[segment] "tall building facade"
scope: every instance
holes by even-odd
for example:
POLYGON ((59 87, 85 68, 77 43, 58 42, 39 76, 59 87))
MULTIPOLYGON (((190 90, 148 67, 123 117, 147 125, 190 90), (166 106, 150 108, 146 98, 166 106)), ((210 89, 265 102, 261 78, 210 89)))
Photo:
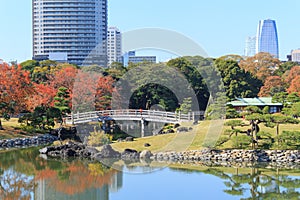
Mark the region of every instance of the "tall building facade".
POLYGON ((250 37, 252 36, 250 36, 246 38, 245 46, 245 50, 244 55, 247 57, 254 56, 256 53, 256 36, 250 37))
POLYGON ((138 56, 136 55, 136 51, 128 51, 130 52, 125 52, 125 53, 122 57, 122 62, 125 67, 126 67, 130 64, 128 63, 133 63, 137 64, 138 63, 145 62, 156 63, 157 59, 156 56, 138 56))
POLYGON ((300 49, 295 49, 297 50, 292 50, 291 53, 291 61, 296 62, 300 62, 300 49))
POLYGON ((122 36, 120 30, 116 27, 110 27, 108 28, 107 37, 107 51, 108 61, 108 65, 110 65, 114 62, 120 62, 122 55, 122 36))
POLYGON ((277 58, 279 58, 279 50, 278 37, 276 24, 275 20, 267 19, 268 20, 263 20, 259 21, 259 24, 257 29, 256 44, 256 53, 262 52, 266 52, 271 54, 272 55, 277 58))
POLYGON ((40 60, 45 60, 51 58, 55 60, 65 60, 70 63, 79 65, 90 64, 96 64, 106 66, 107 62, 107 0, 32 0, 33 39, 33 59, 40 60))

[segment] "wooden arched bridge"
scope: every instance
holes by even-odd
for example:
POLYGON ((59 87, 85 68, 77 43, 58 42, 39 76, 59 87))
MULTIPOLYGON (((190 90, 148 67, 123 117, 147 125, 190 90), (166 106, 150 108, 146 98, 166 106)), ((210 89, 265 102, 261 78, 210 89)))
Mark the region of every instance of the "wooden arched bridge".
POLYGON ((139 110, 130 109, 126 110, 110 110, 98 111, 79 113, 73 113, 66 118, 66 123, 75 125, 77 124, 86 123, 94 121, 98 121, 102 117, 109 117, 116 121, 120 120, 127 121, 141 121, 142 123, 145 121, 154 122, 173 123, 177 123, 195 121, 204 118, 204 111, 190 112, 186 114, 171 112, 160 111, 150 110, 139 110))

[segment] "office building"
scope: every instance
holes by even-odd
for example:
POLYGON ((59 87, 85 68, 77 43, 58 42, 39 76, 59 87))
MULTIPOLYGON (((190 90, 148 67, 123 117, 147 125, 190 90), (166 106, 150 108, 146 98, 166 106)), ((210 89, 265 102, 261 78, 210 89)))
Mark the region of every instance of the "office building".
POLYGON ((245 49, 244 55, 247 57, 254 56, 256 53, 256 36, 250 37, 252 36, 250 36, 246 38, 245 49))
POLYGON ((259 21, 259 24, 257 29, 256 44, 256 53, 262 52, 266 52, 271 54, 272 55, 276 58, 279 58, 279 51, 278 36, 277 31, 276 24, 275 20, 267 19, 268 20, 263 20, 259 21))
POLYGON ((298 50, 292 50, 291 53, 291 61, 296 62, 298 62, 299 64, 300 60, 300 49, 296 49, 298 50))
POLYGON ((123 63, 124 66, 128 66, 129 63, 138 63, 145 62, 156 63, 156 56, 137 56, 135 51, 128 51, 130 52, 126 52, 122 57, 123 63))
POLYGON ((114 27, 110 27, 108 28, 107 37, 107 49, 108 63, 109 67, 113 62, 119 62, 121 58, 122 54, 122 38, 121 33, 118 28, 114 27))
POLYGON ((32 0, 33 39, 33 59, 38 60, 54 59, 60 61, 66 61, 73 64, 82 65, 97 64, 103 66, 107 66, 107 0, 32 0))

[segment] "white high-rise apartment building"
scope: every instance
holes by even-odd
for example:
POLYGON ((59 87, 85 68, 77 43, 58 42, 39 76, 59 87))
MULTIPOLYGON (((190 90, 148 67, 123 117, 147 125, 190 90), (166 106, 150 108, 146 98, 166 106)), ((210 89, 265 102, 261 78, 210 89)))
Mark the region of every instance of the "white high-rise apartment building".
POLYGON ((107 39, 107 51, 108 61, 108 65, 110 65, 114 62, 120 62, 122 55, 122 37, 121 33, 117 27, 110 27, 108 28, 107 39))
POLYGON ((254 36, 252 37, 250 36, 246 38, 245 49, 244 55, 247 57, 254 56, 256 53, 256 36, 254 36))
POLYGON ((300 49, 295 49, 297 50, 292 50, 291 53, 291 61, 296 62, 300 62, 300 49))
POLYGON ((33 59, 40 60, 52 59, 60 61, 65 61, 74 64, 81 65, 96 64, 104 66, 107 66, 107 46, 106 42, 107 32, 107 0, 32 0, 33 26, 33 59))

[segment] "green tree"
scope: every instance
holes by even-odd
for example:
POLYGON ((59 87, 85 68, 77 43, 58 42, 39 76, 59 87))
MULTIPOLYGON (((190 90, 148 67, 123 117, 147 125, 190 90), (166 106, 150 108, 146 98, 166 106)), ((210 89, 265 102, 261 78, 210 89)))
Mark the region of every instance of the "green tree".
POLYGON ((274 72, 275 77, 276 76, 280 76, 282 77, 285 73, 286 72, 292 69, 293 67, 298 65, 298 63, 290 61, 286 62, 282 62, 279 66, 274 72))
MULTIPOLYGON (((205 81, 198 70, 197 69, 202 61, 200 57, 193 58, 194 65, 189 60, 193 59, 191 57, 187 58, 185 57, 181 57, 183 58, 179 58, 173 59, 167 62, 167 66, 172 67, 180 71, 186 78, 191 85, 195 93, 199 103, 199 108, 203 110, 207 108, 206 107, 209 97, 209 92, 206 84, 205 81)), ((209 61, 208 60, 205 64, 209 63, 209 61)))
POLYGON ((181 112, 183 114, 187 114, 193 110, 191 110, 192 106, 192 98, 190 97, 186 98, 184 98, 183 102, 177 110, 177 112, 181 112))
POLYGON ((32 127, 32 128, 43 131, 51 129, 55 124, 55 119, 59 119, 61 117, 61 113, 59 109, 53 107, 43 106, 45 105, 37 107, 36 107, 33 112, 25 115, 19 118, 19 123, 21 123, 25 125, 28 128, 32 127))
POLYGON ((274 143, 274 139, 270 133, 262 131, 261 131, 257 134, 257 138, 259 142, 258 141, 258 145, 264 149, 270 149, 273 143, 274 143))
POLYGON ((293 118, 293 117, 281 115, 265 115, 262 120, 263 120, 266 126, 269 127, 273 128, 274 126, 276 129, 276 135, 278 139, 279 133, 279 129, 281 124, 298 124, 299 122, 298 120, 293 118))
POLYGON ((238 134, 239 133, 244 133, 249 134, 248 131, 243 131, 239 129, 235 128, 237 127, 241 127, 248 126, 241 120, 229 120, 231 121, 227 121, 224 125, 226 126, 230 126, 231 128, 231 130, 226 130, 226 132, 227 132, 231 135, 228 137, 231 137, 234 133, 236 137, 238 134))
POLYGON ((279 137, 279 141, 281 146, 286 149, 296 149, 300 150, 300 132, 298 131, 283 131, 283 132, 279 137))
POLYGON ((34 72, 35 67, 39 66, 39 62, 34 60, 28 60, 23 62, 19 65, 21 65, 23 70, 29 71, 32 76, 33 70, 34 72))
POLYGON ((262 82, 249 73, 239 67, 239 63, 235 61, 230 59, 225 60, 220 58, 215 60, 214 64, 219 71, 220 71, 223 81, 228 101, 235 99, 236 97, 240 97, 244 98, 249 97, 256 97, 262 85, 262 82))
POLYGON ((3 128, 1 118, 5 118, 3 119, 8 120, 10 119, 10 114, 8 113, 13 113, 13 107, 12 107, 13 105, 8 104, 4 102, 0 102, 0 130, 1 130, 5 129, 3 128))
POLYGON ((63 118, 63 116, 71 112, 70 103, 70 95, 68 89, 69 88, 61 87, 58 90, 57 94, 54 98, 55 100, 54 104, 54 108, 57 108, 61 113, 61 118, 63 118))
POLYGON ((275 93, 273 97, 272 98, 272 102, 277 103, 282 103, 284 107, 285 105, 286 107, 288 93, 286 92, 282 92, 278 93, 275 93))
POLYGON ((235 148, 239 148, 243 149, 247 147, 251 144, 252 141, 251 138, 246 135, 237 135, 239 136, 234 136, 232 137, 233 147, 235 148))

